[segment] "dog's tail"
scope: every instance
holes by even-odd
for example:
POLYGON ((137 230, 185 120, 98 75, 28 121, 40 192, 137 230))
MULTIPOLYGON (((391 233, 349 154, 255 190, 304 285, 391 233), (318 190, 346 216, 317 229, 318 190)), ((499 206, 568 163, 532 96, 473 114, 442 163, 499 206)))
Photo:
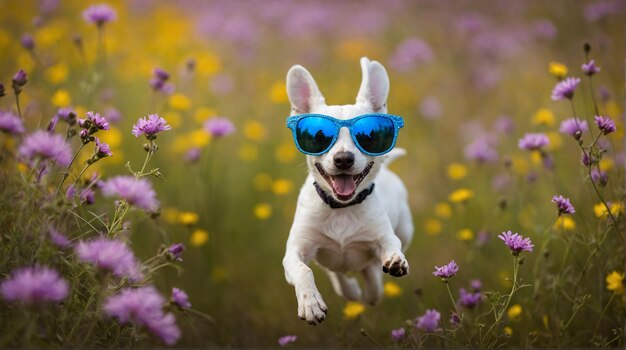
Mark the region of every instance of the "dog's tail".
POLYGON ((397 147, 393 149, 388 153, 387 153, 385 161, 383 162, 383 166, 387 166, 394 161, 398 157, 406 155, 407 151, 406 150, 402 148, 397 147))

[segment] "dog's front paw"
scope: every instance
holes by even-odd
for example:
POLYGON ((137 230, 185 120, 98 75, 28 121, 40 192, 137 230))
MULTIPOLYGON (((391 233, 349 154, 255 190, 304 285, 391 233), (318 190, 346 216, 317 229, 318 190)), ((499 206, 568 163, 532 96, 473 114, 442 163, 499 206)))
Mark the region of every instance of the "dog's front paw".
POLYGON ((298 315, 302 320, 306 320, 308 324, 315 325, 321 322, 325 319, 327 312, 327 307, 322 298, 320 293, 316 290, 311 290, 301 293, 298 297, 298 315))
POLYGON ((383 262, 382 268, 383 272, 388 273, 392 276, 396 277, 400 277, 405 275, 409 273, 409 266, 407 261, 402 253, 394 253, 383 262))

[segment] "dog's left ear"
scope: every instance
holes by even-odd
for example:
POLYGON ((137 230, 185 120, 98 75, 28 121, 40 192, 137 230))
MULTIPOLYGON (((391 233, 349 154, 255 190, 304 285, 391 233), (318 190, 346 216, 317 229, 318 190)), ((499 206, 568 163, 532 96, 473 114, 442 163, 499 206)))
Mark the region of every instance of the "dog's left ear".
POLYGON ((378 61, 371 61, 366 57, 362 57, 360 61, 362 70, 362 81, 356 100, 357 104, 362 103, 370 105, 375 112, 386 113, 387 109, 387 105, 386 101, 389 93, 389 79, 385 69, 378 61))

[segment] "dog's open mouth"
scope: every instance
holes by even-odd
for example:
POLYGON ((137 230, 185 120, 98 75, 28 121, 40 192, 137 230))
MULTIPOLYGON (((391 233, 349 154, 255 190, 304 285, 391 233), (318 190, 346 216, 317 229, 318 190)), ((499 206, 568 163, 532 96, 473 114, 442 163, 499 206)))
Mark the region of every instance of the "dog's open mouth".
POLYGON ((345 201, 349 200, 354 196, 359 185, 368 174, 374 165, 374 162, 370 162, 360 174, 343 174, 331 175, 325 172, 321 164, 317 162, 315 165, 319 172, 331 187, 335 196, 340 200, 345 201))

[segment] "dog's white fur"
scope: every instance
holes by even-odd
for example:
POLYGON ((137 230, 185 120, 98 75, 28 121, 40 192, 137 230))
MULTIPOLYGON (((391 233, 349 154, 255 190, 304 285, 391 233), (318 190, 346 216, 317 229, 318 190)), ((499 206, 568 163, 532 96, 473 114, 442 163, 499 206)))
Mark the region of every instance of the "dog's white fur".
MULTIPOLYGON (((386 168, 386 164, 406 151, 398 148, 383 156, 367 156, 359 151, 346 128, 342 128, 336 142, 329 152, 320 156, 307 156, 309 174, 300 193, 294 220, 287 243, 283 264, 287 282, 294 286, 298 303, 298 316, 313 325, 325 319, 327 308, 316 286, 312 270, 308 267, 309 261, 314 260, 325 269, 337 294, 351 300, 359 300, 374 306, 382 297, 382 270, 396 276, 407 274, 409 267, 403 252, 410 242, 413 234, 413 223, 407 200, 407 191, 400 179, 386 168), (332 188, 315 167, 319 163, 327 174, 339 174, 343 172, 334 166, 333 156, 340 151, 351 152, 356 156, 349 174, 360 174, 368 164, 373 163, 371 170, 357 188, 355 194, 375 183, 375 190, 362 203, 342 208, 332 209, 319 197, 313 184, 315 182, 338 202, 342 202, 333 192, 332 188), (363 291, 355 278, 346 276, 347 271, 356 271, 362 274, 364 282, 363 291)), ((318 113, 332 116, 338 119, 349 119, 363 114, 376 112, 387 113, 386 101, 389 90, 389 80, 383 65, 363 57, 361 63, 363 78, 355 105, 327 105, 312 76, 306 69, 298 65, 292 66, 287 75, 287 92, 292 105, 291 114, 318 113)))

